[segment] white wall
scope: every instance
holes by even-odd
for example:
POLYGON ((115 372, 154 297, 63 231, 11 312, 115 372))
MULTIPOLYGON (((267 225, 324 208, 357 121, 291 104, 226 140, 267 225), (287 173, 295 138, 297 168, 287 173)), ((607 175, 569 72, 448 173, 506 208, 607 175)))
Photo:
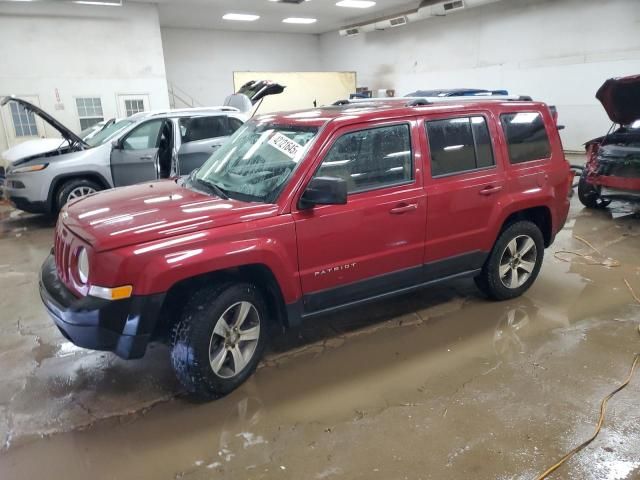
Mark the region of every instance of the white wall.
MULTIPOLYGON (((121 8, 39 3, 0 3, 0 95, 37 95, 42 108, 52 114, 64 124, 76 131, 80 129, 75 100, 77 96, 97 96, 101 98, 105 118, 116 116, 116 94, 148 94, 151 108, 168 108, 168 99, 164 61, 157 9, 155 5, 125 3, 121 8), (64 110, 55 110, 57 87, 64 110)), ((6 147, 6 138, 0 121, 0 152, 6 147)), ((45 134, 53 136, 56 132, 49 128, 45 134)))
POLYGON ((461 12, 442 18, 433 18, 394 29, 346 38, 333 32, 322 35, 320 42, 322 66, 326 70, 354 70, 358 72, 358 85, 372 88, 395 88, 399 96, 416 89, 461 87, 506 88, 512 93, 527 94, 558 107, 560 123, 567 125, 562 134, 565 149, 580 150, 582 142, 604 133, 611 123, 593 95, 606 78, 640 73, 640 0, 504 0, 498 3, 461 12))
MULTIPOLYGON (((233 71, 319 71, 320 60, 319 37, 316 35, 222 31, 199 29, 162 28, 162 36, 168 82, 174 85, 202 105, 220 105, 226 96, 233 93, 233 71)), ((178 101, 175 106, 182 106, 178 101)))

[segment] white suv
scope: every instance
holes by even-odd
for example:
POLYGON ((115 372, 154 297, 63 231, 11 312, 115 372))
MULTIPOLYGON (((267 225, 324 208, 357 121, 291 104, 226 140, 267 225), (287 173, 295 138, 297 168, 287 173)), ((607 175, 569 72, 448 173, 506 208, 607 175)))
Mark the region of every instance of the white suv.
MULTIPOLYGON (((27 156, 11 162, 6 169, 5 195, 16 208, 33 213, 55 214, 69 201, 101 190, 169 177, 188 174, 203 164, 217 148, 249 118, 249 113, 230 106, 194 108, 156 112, 141 112, 107 126, 91 137, 83 139, 38 107, 24 100, 13 97, 5 97, 0 104, 15 102, 44 120, 59 132, 63 139, 48 151, 27 156)), ((285 88, 270 82, 249 82, 253 85, 261 86, 255 94, 238 93, 228 98, 242 96, 249 108, 267 95, 281 93, 285 88)))

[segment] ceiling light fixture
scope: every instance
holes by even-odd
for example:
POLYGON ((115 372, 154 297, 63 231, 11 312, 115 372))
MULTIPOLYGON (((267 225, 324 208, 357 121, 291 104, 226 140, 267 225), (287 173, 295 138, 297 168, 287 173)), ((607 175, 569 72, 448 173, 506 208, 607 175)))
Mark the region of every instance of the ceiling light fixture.
POLYGON ((72 3, 88 5, 107 6, 122 6, 122 0, 72 0, 72 3))
POLYGON ((228 13, 222 16, 223 20, 238 21, 254 21, 259 19, 261 17, 258 15, 246 14, 232 13, 228 13))
POLYGON ((341 0, 336 3, 336 6, 348 8, 359 8, 363 9, 372 7, 376 5, 376 1, 356 0, 341 0))
POLYGON ((318 20, 314 18, 312 18, 311 18, 289 17, 282 20, 283 23, 296 24, 310 24, 314 23, 318 20))

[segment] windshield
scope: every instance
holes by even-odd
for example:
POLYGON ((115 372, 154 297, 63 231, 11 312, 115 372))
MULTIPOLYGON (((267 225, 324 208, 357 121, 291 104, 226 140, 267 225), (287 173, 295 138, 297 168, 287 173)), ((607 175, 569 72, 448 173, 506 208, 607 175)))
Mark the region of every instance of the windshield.
POLYGON ((94 147, 101 145, 109 140, 124 129, 128 127, 134 123, 134 121, 125 119, 117 122, 105 128, 90 138, 85 140, 85 141, 89 146, 94 147))
POLYGON ((252 121, 243 125, 222 147, 217 150, 195 174, 195 180, 199 183, 213 185, 230 197, 248 201, 256 201, 273 203, 302 158, 318 131, 317 127, 279 125, 262 123, 252 121))

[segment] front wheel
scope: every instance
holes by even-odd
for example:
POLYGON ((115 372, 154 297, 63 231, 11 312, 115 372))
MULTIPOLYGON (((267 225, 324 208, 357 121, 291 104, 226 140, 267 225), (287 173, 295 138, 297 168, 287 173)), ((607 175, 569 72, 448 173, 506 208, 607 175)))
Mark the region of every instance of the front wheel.
POLYGON ((519 296, 529 288, 536 278, 541 267, 544 253, 544 242, 542 233, 536 224, 529 221, 519 221, 511 225, 502 232, 495 244, 481 272, 475 279, 477 286, 489 297, 498 300, 505 300, 519 296))
POLYGON ((205 287, 195 292, 184 308, 182 317, 174 327, 171 336, 171 358, 174 370, 179 380, 189 392, 203 398, 212 399, 228 394, 243 383, 255 370, 264 350, 266 339, 266 319, 267 311, 262 295, 254 285, 246 283, 227 283, 213 287, 205 287))
POLYGON ((56 203, 57 212, 61 210, 63 206, 69 202, 97 192, 102 188, 94 181, 84 178, 75 178, 67 181, 59 188, 56 203))

